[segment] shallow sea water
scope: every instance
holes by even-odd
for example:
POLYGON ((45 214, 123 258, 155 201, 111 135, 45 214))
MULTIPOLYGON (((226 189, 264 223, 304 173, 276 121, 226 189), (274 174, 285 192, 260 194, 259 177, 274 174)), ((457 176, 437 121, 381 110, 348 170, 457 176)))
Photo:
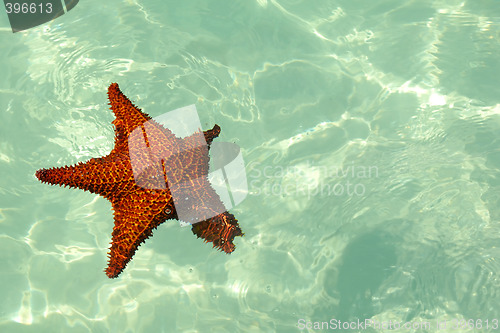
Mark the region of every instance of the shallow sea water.
POLYGON ((6 14, 0 14, 0 233, 0 332, 303 332, 337 331, 345 321, 358 332, 491 332, 500 329, 500 93, 500 5, 495 1, 271 1, 81 1, 73 10, 51 22, 13 35, 6 14), (118 82, 123 92, 152 117, 186 105, 196 104, 203 128, 222 127, 218 140, 237 143, 242 150, 249 187, 247 198, 232 210, 246 236, 236 239, 236 251, 229 256, 214 250, 176 222, 168 220, 142 245, 119 278, 111 280, 103 273, 113 225, 111 206, 107 200, 86 192, 41 184, 33 175, 38 168, 67 165, 108 154, 113 146, 112 112, 107 108, 106 89, 111 82, 118 82), (358 322, 372 321, 372 326, 357 326, 358 322))

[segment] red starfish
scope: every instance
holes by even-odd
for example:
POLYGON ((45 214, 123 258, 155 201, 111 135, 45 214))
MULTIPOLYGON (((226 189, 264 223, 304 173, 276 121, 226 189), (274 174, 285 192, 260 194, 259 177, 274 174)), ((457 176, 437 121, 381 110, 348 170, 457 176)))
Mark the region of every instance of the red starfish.
POLYGON ((213 246, 227 253, 233 252, 235 248, 233 241, 234 237, 243 235, 235 217, 226 211, 218 195, 210 185, 207 178, 209 157, 207 148, 220 132, 220 127, 216 125, 203 133, 208 146, 199 146, 201 131, 183 139, 178 138, 168 129, 157 123, 135 106, 130 101, 119 89, 118 84, 114 83, 109 86, 108 92, 111 108, 115 115, 115 146, 109 155, 101 158, 92 158, 85 163, 81 162, 73 166, 38 170, 35 175, 41 182, 79 188, 103 196, 111 202, 114 213, 114 224, 108 266, 105 271, 108 277, 115 278, 120 274, 130 260, 141 243, 152 235, 152 231, 167 219, 178 219, 176 207, 179 203, 169 186, 181 187, 189 183, 184 193, 194 218, 202 216, 214 216, 192 224, 192 232, 207 242, 213 242, 213 246), (144 133, 145 141, 149 149, 141 150, 137 140, 131 140, 131 134, 144 133), (142 171, 137 176, 137 170, 142 171), (136 128, 140 129, 132 133, 136 128), (136 172, 135 178, 133 168, 136 172))

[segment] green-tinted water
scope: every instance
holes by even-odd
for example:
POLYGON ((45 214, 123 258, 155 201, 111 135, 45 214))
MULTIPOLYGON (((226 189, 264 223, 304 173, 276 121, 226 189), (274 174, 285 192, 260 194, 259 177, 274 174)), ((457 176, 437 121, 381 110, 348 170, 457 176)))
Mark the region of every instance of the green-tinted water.
POLYGON ((0 259, 0 332, 261 332, 334 331, 345 321, 357 332, 419 332, 496 331, 500 322, 500 181, 500 95, 498 91, 500 40, 500 5, 495 1, 190 1, 82 1, 70 12, 49 23, 13 35, 5 12, 0 15, 0 259), (173 221, 163 223, 139 250, 120 277, 110 281, 103 273, 114 221, 109 202, 87 192, 43 185, 34 178, 35 169, 71 164, 107 154, 113 148, 112 112, 107 108, 106 89, 111 82, 118 82, 126 95, 152 117, 188 104, 196 104, 204 130, 218 123, 223 130, 218 140, 238 143, 245 159, 249 189, 248 198, 232 210, 246 235, 236 240, 236 251, 228 256, 214 250, 173 221), (357 325, 372 320, 371 327, 357 325))

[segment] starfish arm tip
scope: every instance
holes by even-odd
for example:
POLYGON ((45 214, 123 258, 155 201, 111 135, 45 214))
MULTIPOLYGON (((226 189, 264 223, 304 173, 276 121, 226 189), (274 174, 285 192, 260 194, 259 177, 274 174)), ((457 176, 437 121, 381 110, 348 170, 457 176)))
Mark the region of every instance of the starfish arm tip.
POLYGON ((236 220, 232 214, 225 212, 207 220, 192 225, 192 232, 198 237, 204 239, 205 242, 212 242, 214 247, 228 254, 232 253, 235 249, 235 245, 233 243, 234 238, 238 236, 244 236, 236 220))

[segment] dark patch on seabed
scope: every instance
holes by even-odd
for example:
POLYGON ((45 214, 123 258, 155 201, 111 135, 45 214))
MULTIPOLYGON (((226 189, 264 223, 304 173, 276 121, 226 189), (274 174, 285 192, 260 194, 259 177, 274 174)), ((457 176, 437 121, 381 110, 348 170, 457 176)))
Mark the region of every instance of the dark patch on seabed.
POLYGON ((316 309, 313 318, 324 320, 337 319, 343 321, 350 321, 358 319, 362 321, 373 317, 376 313, 373 307, 372 297, 380 288, 382 283, 393 273, 397 258, 394 245, 395 240, 393 235, 383 230, 371 230, 355 239, 346 247, 342 255, 342 263, 338 269, 333 268, 327 271, 325 275, 324 286, 326 293, 334 299, 340 300, 338 305, 332 304, 316 309))

